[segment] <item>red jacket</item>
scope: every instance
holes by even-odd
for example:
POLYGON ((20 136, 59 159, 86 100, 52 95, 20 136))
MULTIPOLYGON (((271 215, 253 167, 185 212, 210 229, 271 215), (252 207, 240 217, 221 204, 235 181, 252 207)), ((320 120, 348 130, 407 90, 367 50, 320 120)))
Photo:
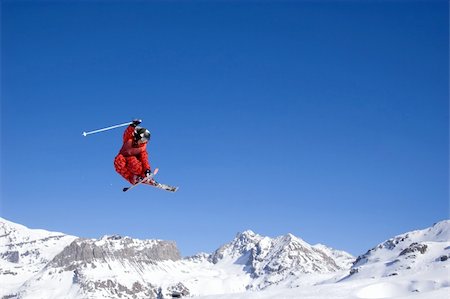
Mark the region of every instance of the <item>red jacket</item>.
POLYGON ((148 143, 137 144, 139 143, 134 142, 134 133, 135 127, 130 125, 125 131, 123 137, 123 145, 119 153, 126 157, 135 156, 142 164, 143 171, 150 169, 150 165, 148 161, 148 154, 146 148, 148 143))

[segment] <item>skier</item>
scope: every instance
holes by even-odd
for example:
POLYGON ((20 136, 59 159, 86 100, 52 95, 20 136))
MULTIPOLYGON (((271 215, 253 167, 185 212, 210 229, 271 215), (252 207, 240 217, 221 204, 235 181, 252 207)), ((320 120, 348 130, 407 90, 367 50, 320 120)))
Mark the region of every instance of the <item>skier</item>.
MULTIPOLYGON (((138 125, 143 121, 135 118, 129 126, 128 126, 123 135, 123 144, 119 153, 115 158, 114 162, 115 170, 123 177, 133 185, 141 181, 146 177, 151 175, 151 168, 148 159, 148 154, 146 148, 151 136, 150 132, 146 129, 138 125)), ((144 183, 152 185, 156 185, 155 181, 152 179, 144 183)))

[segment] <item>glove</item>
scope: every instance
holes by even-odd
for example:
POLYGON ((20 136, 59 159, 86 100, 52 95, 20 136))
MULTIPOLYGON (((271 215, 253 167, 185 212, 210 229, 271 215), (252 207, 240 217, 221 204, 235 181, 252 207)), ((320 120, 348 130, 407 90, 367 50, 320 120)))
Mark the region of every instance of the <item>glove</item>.
POLYGON ((151 170, 149 169, 148 168, 145 172, 146 177, 147 177, 151 175, 151 170))
POLYGON ((131 126, 135 127, 139 125, 142 121, 143 120, 137 119, 133 119, 132 122, 131 126))

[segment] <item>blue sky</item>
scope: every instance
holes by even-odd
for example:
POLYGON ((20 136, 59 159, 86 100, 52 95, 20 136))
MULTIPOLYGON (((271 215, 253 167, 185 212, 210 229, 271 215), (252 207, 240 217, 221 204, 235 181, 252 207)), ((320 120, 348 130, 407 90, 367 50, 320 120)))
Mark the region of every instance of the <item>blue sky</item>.
POLYGON ((246 228, 271 237, 290 232, 313 244, 319 242, 357 255, 386 239, 403 232, 426 227, 449 216, 448 166, 449 118, 448 1, 294 1, 234 2, 68 1, 1 1, 1 216, 29 227, 60 231, 83 237, 99 237, 105 234, 119 234, 139 238, 175 239, 183 255, 212 251, 246 228), (149 149, 151 166, 160 168, 158 181, 181 186, 178 193, 171 194, 148 187, 136 188, 125 194, 120 190, 128 184, 114 171, 113 160, 121 146, 122 129, 84 137, 82 132, 129 121, 138 116, 153 134, 149 149))

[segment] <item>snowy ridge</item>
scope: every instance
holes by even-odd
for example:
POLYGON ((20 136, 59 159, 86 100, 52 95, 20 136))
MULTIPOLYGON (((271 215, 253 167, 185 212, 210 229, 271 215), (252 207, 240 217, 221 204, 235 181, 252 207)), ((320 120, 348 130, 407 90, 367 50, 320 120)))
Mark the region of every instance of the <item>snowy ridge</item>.
POLYGON ((435 265, 439 266, 443 262, 450 258, 450 220, 445 220, 435 224, 431 227, 423 230, 418 230, 399 235, 384 242, 379 244, 362 255, 358 257, 352 267, 350 272, 352 276, 361 276, 382 277, 399 275, 400 273, 419 271, 429 268, 435 265))
POLYGON ((329 256, 332 256, 338 267, 342 269, 346 269, 350 268, 353 264, 355 260, 355 257, 348 253, 344 251, 334 249, 322 244, 317 244, 313 246, 313 247, 320 250, 324 252, 329 256))
POLYGON ((29 229, 24 226, 0 218, 0 266, 1 290, 6 293, 11 292, 19 287, 25 281, 38 274, 41 269, 69 244, 77 237, 67 235, 60 233, 36 229, 29 229))
POLYGON ((439 299, 447 298, 450 284, 450 220, 442 221, 429 228, 400 235, 381 243, 356 259, 347 253, 319 244, 313 246, 292 234, 271 238, 262 236, 250 231, 238 233, 234 239, 210 254, 202 253, 182 259, 174 242, 159 240, 141 240, 119 236, 105 236, 99 239, 84 239, 41 230, 32 230, 0 218, 0 298, 65 298, 69 299, 94 298, 172 298, 172 296, 210 298, 258 298, 262 299, 287 298, 384 298, 439 299))

